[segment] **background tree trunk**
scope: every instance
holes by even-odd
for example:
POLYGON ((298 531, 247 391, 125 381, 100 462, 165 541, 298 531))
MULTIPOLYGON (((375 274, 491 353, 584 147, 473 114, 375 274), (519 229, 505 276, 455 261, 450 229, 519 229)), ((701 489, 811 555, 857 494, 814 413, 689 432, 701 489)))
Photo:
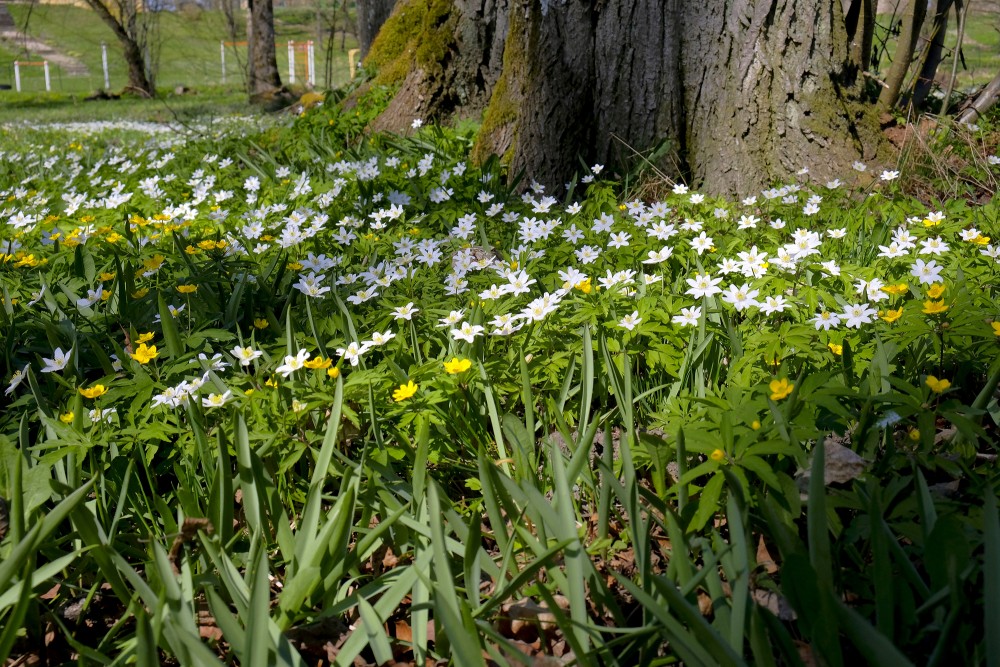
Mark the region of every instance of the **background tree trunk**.
POLYGON ((367 54, 372 43, 379 30, 391 13, 395 4, 395 0, 357 0, 356 10, 357 14, 357 35, 362 58, 367 54))
POLYGON ((885 85, 880 93, 878 101, 879 106, 883 111, 892 108, 897 102, 907 73, 912 62, 922 26, 926 13, 926 0, 907 0, 906 12, 903 17, 901 30, 890 68, 885 79, 885 85))
POLYGON ((933 22, 926 36, 926 44, 919 59, 919 68, 910 99, 910 110, 919 110, 932 90, 937 70, 944 57, 944 50, 948 21, 948 16, 953 4, 953 0, 938 0, 933 22))
POLYGON ((151 97, 155 96, 155 90, 149 76, 144 50, 146 46, 145 33, 137 24, 137 8, 132 0, 125 0, 109 6, 104 0, 84 0, 112 31, 122 47, 128 73, 128 88, 151 97))
POLYGON ((248 14, 249 78, 249 92, 251 101, 269 101, 282 86, 276 60, 273 14, 273 0, 249 0, 248 14))
POLYGON ((876 19, 876 0, 849 0, 849 4, 845 9, 845 28, 847 33, 849 54, 849 63, 860 72, 866 70, 871 62, 872 49, 876 19))

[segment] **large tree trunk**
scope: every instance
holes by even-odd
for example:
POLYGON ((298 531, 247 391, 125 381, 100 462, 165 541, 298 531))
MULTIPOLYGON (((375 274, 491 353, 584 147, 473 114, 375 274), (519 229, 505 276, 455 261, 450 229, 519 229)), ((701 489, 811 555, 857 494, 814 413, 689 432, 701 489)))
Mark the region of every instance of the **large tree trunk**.
POLYGON ((272 0, 249 0, 248 15, 249 74, 248 79, 250 101, 270 101, 281 88, 281 81, 277 66, 275 44, 272 0))
POLYGON ((86 0, 87 5, 91 7, 99 17, 112 31, 122 47, 128 73, 128 88, 150 97, 155 96, 155 90, 150 80, 143 50, 144 44, 140 42, 140 34, 136 24, 137 7, 129 1, 117 3, 113 8, 107 4, 105 0, 86 0))
POLYGON ((444 120, 456 116, 471 116, 481 112, 490 98, 500 75, 504 40, 507 34, 508 0, 400 0, 377 36, 364 63, 378 72, 373 81, 374 85, 401 86, 399 91, 383 114, 373 122, 372 129, 398 131, 408 128, 414 119, 444 120))
POLYGON ((366 55, 379 30, 391 13, 395 4, 395 0, 357 0, 357 35, 362 57, 366 55))
MULTIPOLYGON (((558 188, 585 163, 614 161, 620 169, 645 158, 636 155, 655 147, 659 165, 711 192, 744 193, 788 177, 807 166, 815 177, 830 178, 846 173, 852 160, 872 158, 879 144, 877 121, 855 101, 861 88, 859 64, 852 63, 841 4, 820 0, 709 0, 707 4, 672 0, 548 0, 508 0, 506 7, 481 0, 402 0, 376 40, 368 60, 385 77, 403 85, 375 129, 403 130, 414 116, 445 115, 461 100, 441 95, 497 59, 497 38, 453 39, 438 59, 421 57, 420 45, 434 42, 434 34, 464 35, 469 24, 487 15, 499 27, 506 8, 509 26, 503 46, 502 69, 495 84, 477 87, 490 99, 473 157, 480 160, 493 152, 502 155, 515 174, 523 169, 527 176, 558 188), (446 19, 435 22, 434 6, 446 19), (464 72, 449 81, 449 71, 464 72)), ((852 49, 855 60, 863 57, 864 45, 852 49)))
POLYGON ((479 157, 492 152, 508 155, 513 171, 523 170, 532 178, 557 187, 581 167, 580 161, 606 162, 618 155, 618 164, 632 162, 636 153, 645 151, 661 140, 671 141, 671 157, 679 156, 683 112, 678 61, 680 45, 676 12, 682 0, 609 0, 598 9, 590 2, 549 3, 546 11, 537 0, 519 0, 513 4, 501 83, 488 108, 476 152, 479 157))
POLYGON ((694 182, 703 182, 713 191, 745 193, 808 168, 815 179, 828 180, 848 173, 852 161, 872 158, 880 139, 876 117, 854 98, 861 90, 860 72, 851 66, 841 4, 817 0, 771 0, 762 3, 749 0, 717 0, 708 7, 697 3, 685 3, 684 80, 687 139, 685 147, 694 182))

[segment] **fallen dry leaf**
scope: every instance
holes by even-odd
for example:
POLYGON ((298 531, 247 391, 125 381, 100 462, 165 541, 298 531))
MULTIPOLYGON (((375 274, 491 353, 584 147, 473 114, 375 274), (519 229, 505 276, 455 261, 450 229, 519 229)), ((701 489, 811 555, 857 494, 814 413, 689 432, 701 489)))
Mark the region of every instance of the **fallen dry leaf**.
POLYGON ((768 550, 762 534, 759 538, 756 555, 756 560, 758 564, 764 567, 766 573, 770 575, 776 573, 779 569, 768 550))

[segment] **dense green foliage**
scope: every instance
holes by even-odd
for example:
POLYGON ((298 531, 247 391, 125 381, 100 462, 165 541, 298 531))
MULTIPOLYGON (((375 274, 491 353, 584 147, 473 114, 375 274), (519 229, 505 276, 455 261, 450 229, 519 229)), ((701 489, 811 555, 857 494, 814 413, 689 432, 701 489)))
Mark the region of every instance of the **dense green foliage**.
POLYGON ((53 659, 84 664, 301 664, 443 660, 462 665, 529 662, 536 653, 579 664, 858 664, 999 664, 1000 528, 996 502, 997 383, 1000 378, 1000 228, 996 201, 974 208, 961 199, 931 207, 899 194, 895 172, 861 165, 842 182, 789 184, 738 202, 708 199, 679 185, 659 202, 635 199, 594 165, 557 200, 533 183, 522 194, 492 159, 479 168, 466 163, 471 133, 416 125, 410 137, 364 136, 363 128, 380 107, 377 95, 346 111, 330 104, 259 126, 244 118, 182 134, 151 126, 56 126, 0 135, 0 342, 0 372, 6 380, 0 422, 0 496, 9 500, 9 526, 0 548, 0 657, 40 651, 47 631, 53 659))

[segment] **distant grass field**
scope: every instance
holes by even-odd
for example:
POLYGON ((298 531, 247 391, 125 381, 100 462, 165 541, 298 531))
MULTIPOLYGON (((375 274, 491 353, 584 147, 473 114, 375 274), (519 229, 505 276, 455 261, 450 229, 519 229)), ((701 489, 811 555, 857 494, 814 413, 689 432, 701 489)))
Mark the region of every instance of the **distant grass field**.
POLYGON ((51 92, 17 93, 13 91, 0 91, 0 124, 25 120, 30 120, 35 123, 124 120, 155 122, 184 122, 240 113, 259 113, 259 109, 250 106, 244 92, 215 86, 215 88, 199 88, 195 93, 178 96, 168 91, 163 91, 159 98, 151 100, 128 96, 113 100, 84 101, 84 95, 76 93, 51 92))
MULTIPOLYGON (((72 76, 52 65, 52 89, 57 92, 76 93, 92 92, 104 87, 101 57, 101 42, 108 43, 110 90, 120 90, 127 82, 125 64, 114 36, 93 12, 82 8, 49 5, 10 4, 9 10, 20 28, 27 21, 27 32, 84 63, 90 71, 88 76, 72 76)), ((232 40, 223 12, 214 11, 186 10, 179 12, 163 12, 159 14, 159 41, 157 87, 171 89, 181 85, 195 88, 223 85, 219 43, 232 40)), ((276 9, 276 25, 277 59, 283 82, 288 82, 288 57, 286 44, 290 40, 302 42, 316 37, 315 16, 300 11, 276 9)), ((347 50, 357 46, 353 36, 348 35, 341 50, 341 37, 338 33, 332 55, 331 87, 347 82, 349 75, 347 50)), ((243 80, 241 65, 246 59, 246 47, 228 47, 226 55, 226 87, 234 91, 242 90, 243 80)), ((12 54, 9 49, 0 51, 0 83, 13 84, 12 62, 15 58, 24 58, 24 54, 12 54)), ((326 52, 315 45, 317 86, 325 88, 326 52)), ((44 91, 41 71, 26 73, 22 79, 23 89, 33 91, 44 91)), ((236 41, 245 39, 245 18, 237 17, 238 32, 236 41)))
MULTIPOLYGON (((965 35, 963 41, 962 53, 967 69, 963 69, 960 61, 958 84, 960 88, 982 84, 994 78, 1000 71, 1000 14, 993 13, 987 14, 972 14, 967 23, 965 35)), ((954 44, 957 39, 957 26, 953 22, 949 29, 946 44, 954 44)), ((951 59, 947 63, 950 72, 951 59)))

